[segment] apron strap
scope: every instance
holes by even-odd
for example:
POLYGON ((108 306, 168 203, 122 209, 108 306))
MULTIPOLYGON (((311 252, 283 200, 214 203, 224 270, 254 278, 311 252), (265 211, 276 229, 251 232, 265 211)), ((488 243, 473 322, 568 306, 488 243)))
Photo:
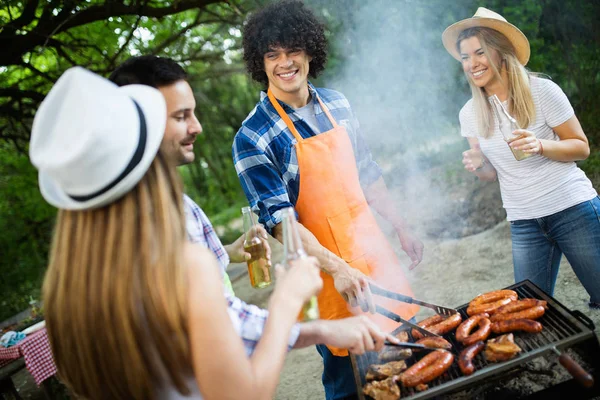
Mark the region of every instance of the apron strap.
POLYGON ((302 141, 303 139, 295 127, 293 123, 287 114, 283 109, 275 97, 272 93, 270 88, 267 93, 270 100, 272 104, 286 125, 298 142, 302 141))
MULTIPOLYGON (((288 115, 283 109, 275 97, 270 89, 268 89, 267 94, 272 104, 286 125, 298 142, 302 141, 303 139, 295 127, 288 115)), ((328 109, 317 94, 316 97, 322 109, 325 113, 334 129, 338 127, 337 121, 333 118, 328 109)))
POLYGON ((317 95, 316 97, 321 107, 327 116, 331 123, 334 129, 338 127, 338 125, 336 121, 331 115, 328 109, 325 105, 321 100, 319 96, 317 95))

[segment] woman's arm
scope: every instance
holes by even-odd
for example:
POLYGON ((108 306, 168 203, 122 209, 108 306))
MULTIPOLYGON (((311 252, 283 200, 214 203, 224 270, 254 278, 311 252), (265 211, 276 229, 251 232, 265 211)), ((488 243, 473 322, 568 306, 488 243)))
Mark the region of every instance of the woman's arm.
POLYGON ((470 137, 467 139, 471 148, 463 153, 463 159, 462 161, 465 169, 477 176, 484 181, 495 181, 497 178, 497 172, 481 151, 478 139, 470 137))
POLYGON ((241 340, 238 336, 229 317, 216 261, 209 250, 188 245, 185 252, 189 273, 189 332, 192 354, 193 370, 201 392, 205 399, 270 399, 274 395, 287 350, 287 339, 303 303, 320 289, 322 282, 314 259, 304 260, 279 277, 277 285, 270 299, 269 308, 270 314, 266 323, 264 333, 252 357, 247 357, 241 340))
POLYGON ((568 162, 582 160, 586 159, 590 155, 590 150, 588 140, 576 116, 574 115, 565 122, 553 128, 553 130, 559 137, 560 141, 542 139, 536 138, 532 131, 524 130, 519 130, 515 131, 515 135, 522 135, 520 139, 511 142, 510 146, 528 153, 539 154, 556 161, 568 162))

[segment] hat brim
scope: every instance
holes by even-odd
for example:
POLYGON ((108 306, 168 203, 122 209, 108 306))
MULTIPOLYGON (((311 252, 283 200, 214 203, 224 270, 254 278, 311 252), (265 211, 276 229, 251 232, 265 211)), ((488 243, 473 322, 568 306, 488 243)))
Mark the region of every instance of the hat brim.
POLYGON ((456 48, 456 44, 459 34, 466 29, 474 27, 484 27, 496 30, 504 35, 513 45, 518 60, 524 66, 528 63, 530 56, 530 46, 527 38, 517 27, 507 22, 492 18, 487 18, 473 17, 454 23, 445 30, 442 35, 442 42, 447 51, 457 60, 461 61, 460 55, 456 48))
POLYGON ((166 106, 164 96, 156 89, 143 85, 127 85, 117 89, 137 102, 143 113, 146 123, 147 136, 145 150, 142 158, 129 174, 109 190, 102 194, 86 201, 78 201, 69 196, 55 180, 43 171, 39 171, 39 184, 41 193, 48 202, 58 208, 73 210, 96 208, 106 205, 127 193, 142 179, 155 157, 157 153, 164 135, 166 120, 166 106))

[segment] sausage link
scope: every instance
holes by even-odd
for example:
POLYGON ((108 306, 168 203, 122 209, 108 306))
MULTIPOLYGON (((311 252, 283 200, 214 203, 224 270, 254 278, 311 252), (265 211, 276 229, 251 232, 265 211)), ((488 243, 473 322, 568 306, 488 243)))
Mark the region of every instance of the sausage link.
POLYGON ((430 337, 425 337, 421 339, 416 342, 417 344, 421 344, 429 348, 433 348, 449 350, 452 349, 452 344, 442 337, 428 336, 430 337))
POLYGON ((471 316, 482 313, 492 313, 497 309, 519 299, 517 293, 511 290, 499 290, 480 295, 473 299, 469 304, 467 310, 467 314, 471 316))
POLYGON ((510 303, 497 309, 494 313, 512 313, 522 311, 530 308, 536 306, 541 306, 547 309, 547 303, 546 301, 530 298, 526 298, 528 299, 523 299, 516 301, 510 303))
POLYGON ((484 314, 475 315, 463 322, 456 330, 456 339, 465 345, 470 345, 478 341, 485 341, 491 332, 491 322, 487 313, 482 313, 484 314), (475 332, 471 333, 471 330, 477 326, 480 327, 475 332))
MULTIPOLYGON (((442 321, 443 321, 444 317, 437 314, 433 316, 419 322, 416 324, 422 328, 429 330, 429 327, 434 325, 442 321)), ((413 338, 418 339, 422 338, 424 337, 421 333, 414 329, 411 332, 413 338)))
POLYGON ((474 357, 478 354, 484 349, 485 345, 484 341, 479 341, 474 343, 467 347, 460 353, 458 363, 461 370, 464 375, 470 375, 474 372, 475 368, 473 362, 474 357))
POLYGON ((439 335, 443 335, 455 329, 462 321, 462 317, 460 313, 455 313, 445 319, 441 322, 431 327, 433 333, 435 333, 439 335))
POLYGON ((451 366, 454 359, 454 357, 451 353, 444 350, 436 350, 425 356, 420 360, 400 375, 400 380, 405 387, 414 387, 420 384, 427 383, 440 376, 451 366))
MULTIPOLYGON (((461 313, 457 313, 445 318, 440 315, 436 315, 420 322, 416 324, 437 335, 443 335, 451 331, 455 328, 461 323, 462 319, 461 313)), ((420 339, 424 337, 421 333, 413 329, 411 333, 415 339, 420 339)))
POLYGON ((507 320, 495 322, 491 325, 492 332, 496 334, 500 334, 515 331, 524 331, 530 333, 537 333, 541 332, 543 328, 542 324, 536 321, 529 319, 514 319, 510 320, 507 320))
POLYGON ((543 306, 539 305, 520 311, 512 313, 497 313, 491 316, 491 321, 494 322, 509 320, 520 319, 535 319, 539 318, 544 315, 545 311, 543 306))

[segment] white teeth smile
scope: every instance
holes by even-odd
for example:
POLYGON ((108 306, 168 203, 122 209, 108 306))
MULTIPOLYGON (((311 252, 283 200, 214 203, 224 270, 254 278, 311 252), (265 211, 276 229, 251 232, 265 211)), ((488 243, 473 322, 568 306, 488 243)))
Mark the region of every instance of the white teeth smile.
POLYGON ((487 69, 483 69, 485 70, 476 71, 478 72, 474 72, 471 74, 475 77, 478 77, 482 75, 483 73, 487 71, 487 69))
POLYGON ((280 74, 279 76, 283 78, 288 78, 292 76, 296 73, 296 71, 292 71, 294 72, 290 72, 285 74, 280 74))

